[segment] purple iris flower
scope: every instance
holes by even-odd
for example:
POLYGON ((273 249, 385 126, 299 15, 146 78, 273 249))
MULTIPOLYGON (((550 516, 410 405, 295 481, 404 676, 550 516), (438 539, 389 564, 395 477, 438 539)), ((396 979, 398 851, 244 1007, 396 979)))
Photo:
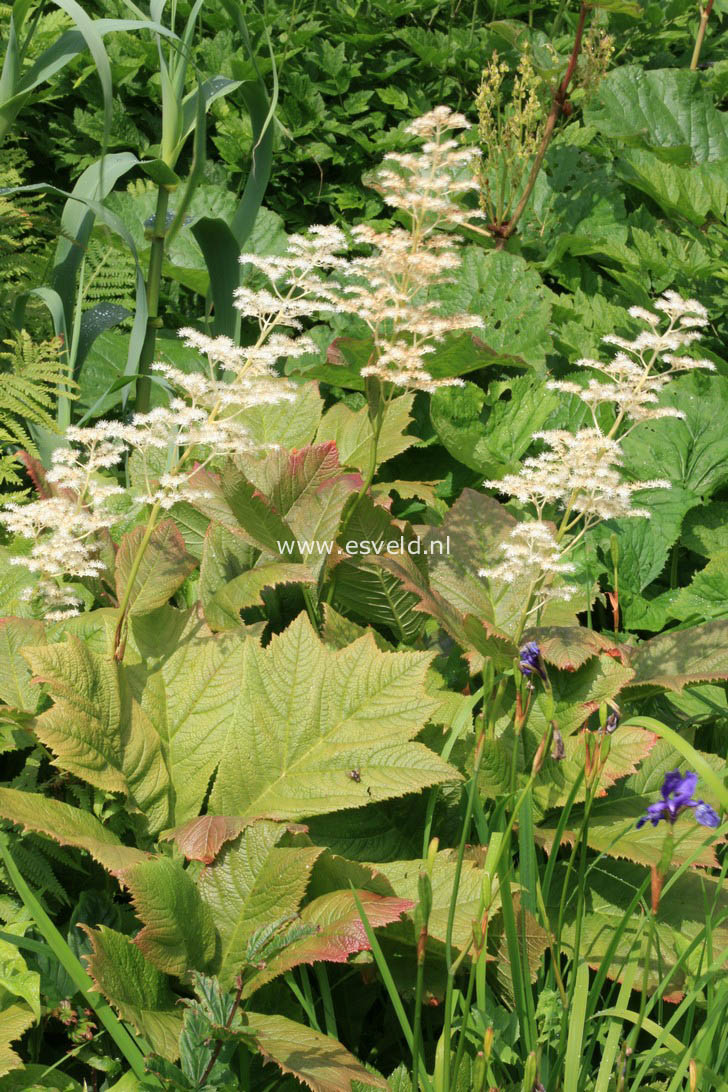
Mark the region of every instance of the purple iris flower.
POLYGON ((696 800, 692 798, 698 782, 698 774, 688 770, 683 777, 678 768, 665 774, 661 792, 661 800, 648 806, 646 814, 637 821, 637 829, 641 828, 648 820, 656 827, 661 819, 665 819, 673 825, 679 815, 685 808, 692 808, 696 821, 703 826, 716 827, 720 825, 720 818, 712 808, 702 800, 696 800))
POLYGON ((546 675, 542 665, 539 645, 533 641, 526 644, 520 651, 520 660, 519 665, 521 673, 525 676, 530 676, 535 672, 545 681, 546 675))

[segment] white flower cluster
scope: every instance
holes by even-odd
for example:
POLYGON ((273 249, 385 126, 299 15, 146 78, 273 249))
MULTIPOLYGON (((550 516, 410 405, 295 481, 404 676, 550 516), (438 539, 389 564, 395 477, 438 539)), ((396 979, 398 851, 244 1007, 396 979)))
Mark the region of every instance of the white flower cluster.
POLYGON ((520 523, 503 545, 503 558, 498 566, 480 571, 483 576, 511 584, 525 578, 533 589, 534 610, 553 598, 569 595, 566 588, 552 586, 558 574, 574 570, 562 558, 588 530, 603 520, 628 517, 650 518, 650 511, 633 505, 633 494, 646 489, 670 489, 670 482, 662 479, 628 482, 622 475, 621 423, 628 418, 634 423, 664 416, 683 416, 675 409, 654 405, 673 375, 698 368, 713 370, 712 362, 687 355, 681 352, 698 339, 709 318, 703 305, 669 290, 654 303, 655 312, 634 306, 628 313, 648 326, 633 341, 610 335, 602 339, 619 350, 608 364, 584 358, 578 364, 601 372, 608 382, 592 378, 585 387, 573 382, 552 381, 547 387, 580 397, 592 410, 593 426, 574 433, 556 429, 533 434, 545 446, 541 453, 524 459, 519 473, 483 483, 534 508, 537 520, 520 523), (616 418, 608 433, 601 430, 595 409, 603 403, 616 406, 616 418), (555 536, 543 521, 547 506, 563 513, 555 536))
POLYGON ((115 438, 96 431, 71 428, 67 432, 69 443, 85 445, 81 452, 74 445, 54 450, 52 467, 46 477, 53 494, 28 504, 7 503, 0 518, 8 530, 33 542, 30 554, 10 558, 11 564, 21 565, 39 578, 25 593, 26 599, 37 598, 44 600, 48 620, 59 620, 77 614, 82 602, 71 588, 59 586, 58 579, 69 573, 77 579, 98 577, 106 566, 99 556, 103 533, 108 531, 115 517, 108 503, 110 498, 123 492, 123 488, 98 472, 117 465, 124 448, 115 438))
POLYGON ((239 347, 228 337, 210 337, 187 327, 179 332, 187 345, 207 357, 207 370, 188 373, 163 362, 152 367, 173 391, 168 405, 134 417, 130 422, 100 421, 92 427, 68 430, 65 447, 56 450, 48 480, 52 494, 26 505, 8 505, 1 518, 10 531, 33 541, 29 556, 16 558, 40 578, 31 593, 40 595, 52 609, 50 617, 65 617, 79 609, 79 600, 62 581, 101 578, 113 550, 108 532, 114 522, 113 497, 125 491, 108 472, 132 452, 144 483, 134 501, 167 510, 183 499, 199 500, 203 493, 191 480, 212 459, 246 452, 252 447, 245 426, 245 409, 293 397, 293 387, 276 373, 277 362, 315 352, 315 344, 303 332, 303 320, 331 311, 359 316, 372 330, 375 351, 363 375, 376 375, 398 386, 428 390, 460 379, 435 380, 424 366, 428 355, 448 332, 483 326, 479 316, 445 313, 440 304, 427 299, 433 286, 443 283, 460 264, 453 238, 438 230, 447 225, 462 225, 480 213, 460 206, 461 195, 478 187, 473 164, 478 152, 461 146, 449 134, 469 126, 465 118, 442 106, 411 123, 407 131, 424 143, 419 154, 389 155, 375 183, 392 206, 406 210, 410 227, 385 233, 359 226, 352 234, 357 248, 367 248, 367 255, 347 256, 347 239, 337 227, 317 225, 289 238, 286 254, 263 257, 245 252, 239 260, 263 272, 269 283, 264 289, 242 286, 235 294, 235 305, 243 316, 258 322, 259 335, 253 346, 239 347))
POLYGON ((583 518, 586 525, 591 526, 602 520, 627 516, 650 516, 649 511, 632 507, 632 495, 635 491, 652 488, 670 488, 670 483, 663 480, 631 483, 624 480, 618 469, 622 461, 621 447, 617 441, 595 429, 582 429, 575 434, 562 429, 534 433, 534 438, 543 441, 547 448, 541 454, 524 459, 521 472, 485 484, 511 494, 523 502, 533 504, 540 519, 547 504, 554 504, 566 509, 567 519, 573 513, 583 518))
POLYGON ((539 587, 535 590, 529 613, 540 608, 548 600, 559 598, 568 599, 577 594, 579 589, 573 585, 563 584, 555 586, 539 578, 546 577, 550 580, 575 571, 575 565, 563 560, 553 527, 540 520, 519 522, 501 545, 501 560, 497 565, 479 570, 479 575, 493 581, 511 585, 523 581, 524 576, 539 587))
POLYGON ((457 197, 479 187, 472 164, 479 152, 447 137, 448 132, 469 127, 464 116, 441 106, 410 124, 406 131, 425 142, 419 154, 389 154, 373 183, 391 206, 406 210, 410 220, 409 228, 380 232, 362 224, 351 232, 355 245, 367 248, 367 255, 346 257, 347 240, 338 228, 315 226, 304 235, 291 237, 286 255, 269 257, 245 254, 240 259, 263 272, 270 282, 270 289, 256 293, 244 287, 236 292, 236 305, 247 316, 256 318, 264 330, 276 308, 284 308, 285 324, 297 328, 302 314, 314 311, 355 315, 371 329, 374 342, 373 358, 360 374, 373 375, 400 387, 431 391, 442 385, 462 385, 461 379, 434 379, 426 367, 426 358, 447 333, 483 327, 481 317, 467 314, 446 314, 440 303, 428 298, 433 287, 447 281, 460 263, 454 238, 440 231, 448 224, 462 225, 481 213, 459 205, 457 197))
POLYGON ((48 620, 60 620, 78 613, 82 601, 62 579, 82 580, 103 577, 107 565, 101 553, 110 558, 113 549, 108 532, 118 517, 110 499, 127 491, 103 471, 118 467, 126 454, 136 453, 144 484, 135 497, 136 503, 166 509, 183 500, 199 500, 208 494, 190 481, 213 458, 246 453, 252 446, 244 421, 244 411, 249 407, 293 398, 293 387, 273 371, 277 359, 309 352, 315 348, 308 338, 272 333, 275 317, 253 347, 239 348, 227 337, 211 338, 187 327, 179 332, 187 344, 208 357, 208 371, 186 373, 162 362, 152 365, 176 393, 167 405, 133 417, 130 422, 100 421, 88 428, 70 427, 65 437, 68 446, 56 448, 47 480, 52 494, 26 504, 7 504, 0 518, 9 531, 32 541, 31 552, 11 559, 39 577, 26 595, 43 603, 48 620), (166 468, 161 474, 151 466, 153 453, 166 453, 166 468))
POLYGON ((619 423, 626 417, 634 422, 667 417, 683 417, 677 408, 657 406, 659 396, 675 374, 697 369, 715 370, 711 361, 678 354, 700 337, 700 330, 709 322, 706 310, 696 299, 684 300, 677 292, 669 291, 654 303, 657 313, 641 307, 630 307, 630 316, 646 324, 646 328, 633 341, 614 335, 606 335, 602 341, 619 349, 608 363, 586 358, 578 359, 577 366, 596 370, 606 377, 607 383, 591 377, 586 386, 570 381, 550 381, 547 388, 577 396, 590 407, 596 426, 596 410, 599 405, 610 404, 616 406, 619 423), (659 326, 666 317, 667 327, 660 332, 659 326))

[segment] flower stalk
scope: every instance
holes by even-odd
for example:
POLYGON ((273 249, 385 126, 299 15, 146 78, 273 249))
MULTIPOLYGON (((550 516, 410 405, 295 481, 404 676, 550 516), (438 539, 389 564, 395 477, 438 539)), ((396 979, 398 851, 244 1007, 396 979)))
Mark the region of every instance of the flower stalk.
POLYGON ((590 4, 583 2, 581 6, 574 41, 565 74, 554 92, 550 111, 546 121, 540 146, 537 152, 523 193, 510 219, 504 224, 491 224, 491 230, 498 238, 495 249, 502 249, 514 231, 529 201, 542 166, 545 155, 551 142, 556 124, 564 110, 570 84, 574 75, 581 48, 586 19, 590 4))
POLYGON ((701 7, 700 20, 690 64, 690 70, 695 70, 697 69, 707 27, 710 16, 713 8, 714 0, 709 0, 704 8, 701 7))

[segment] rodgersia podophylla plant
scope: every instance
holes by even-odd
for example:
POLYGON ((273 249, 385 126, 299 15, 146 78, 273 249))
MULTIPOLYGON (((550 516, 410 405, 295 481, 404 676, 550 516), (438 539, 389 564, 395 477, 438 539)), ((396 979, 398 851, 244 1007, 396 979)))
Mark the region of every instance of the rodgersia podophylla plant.
MULTIPOLYGON (((482 327, 482 317, 468 314, 446 314, 438 302, 427 298, 433 286, 445 283, 460 263, 456 238, 441 229, 462 225, 479 216, 478 210, 464 208, 457 198, 479 187, 472 167, 479 154, 476 148, 462 146, 447 134, 470 127, 464 116, 441 106, 410 124, 404 132, 423 141, 420 153, 389 153, 372 182, 392 207, 405 211, 409 227, 380 232, 362 224, 351 231, 353 243, 369 253, 348 258, 340 256, 347 248, 346 236, 336 228, 313 227, 306 237, 292 236, 287 255, 281 258, 244 254, 240 260, 251 263, 271 280, 270 305, 285 298, 294 319, 297 307, 349 314, 363 321, 372 333, 373 355, 361 373, 401 388, 431 391, 442 385, 462 384, 460 379, 434 379, 427 369, 427 357, 448 333, 482 327), (332 270, 333 276, 324 280, 320 272, 332 270)), ((248 289, 240 289, 236 297, 239 308, 247 314, 248 289)))
MULTIPOLYGON (((77 614, 82 601, 62 579, 79 580, 102 577, 106 569, 103 553, 104 538, 119 516, 110 499, 128 491, 103 472, 118 468, 126 455, 136 454, 145 486, 129 492, 137 506, 151 505, 150 528, 161 511, 188 497, 191 477, 216 459, 249 451, 252 446, 241 416, 248 407, 292 398, 292 386, 274 373, 276 359, 312 351, 310 339, 273 332, 277 317, 271 316, 269 324, 262 324, 261 336, 252 347, 238 348, 226 337, 209 338, 189 328, 179 332, 187 344, 207 357, 208 370, 188 374, 160 362, 153 367, 166 380, 173 393, 168 406, 135 415, 128 424, 103 420, 88 428, 69 428, 66 433, 67 446, 55 449, 47 479, 49 495, 29 504, 8 504, 1 518, 9 530, 34 542, 29 555, 10 559, 37 574, 38 580, 27 595, 45 604, 45 616, 54 621, 77 614), (160 458, 167 463, 161 474, 157 465, 160 458)), ((193 494, 198 500, 202 494, 198 488, 193 494)), ((268 301, 260 300, 261 311, 268 301)))
POLYGON ((670 483, 661 479, 631 482, 622 476, 622 439, 641 421, 683 415, 675 408, 657 405, 659 396, 674 375, 697 369, 715 369, 712 363, 684 352, 700 337, 700 330, 709 323, 706 309, 698 302, 668 291, 654 303, 655 311, 633 306, 628 313, 645 327, 632 341, 612 334, 602 339, 618 351, 607 363, 584 358, 576 363, 593 373, 585 383, 551 380, 546 387, 580 398, 591 410, 592 425, 575 433, 561 429, 536 432, 533 438, 544 446, 541 452, 524 460, 520 472, 484 484, 511 495, 534 513, 536 519, 519 523, 506 541, 499 564, 481 571, 480 575, 503 585, 519 583, 528 589, 517 635, 518 640, 528 619, 555 598, 570 598, 578 589, 556 579, 575 570, 569 555, 588 531, 606 519, 633 517, 651 518, 649 510, 634 505, 633 494, 644 489, 670 489, 670 483), (605 405, 614 407, 613 424, 604 430, 597 409, 605 405))
MULTIPOLYGON (((457 379, 434 379, 426 368, 427 357, 448 333, 484 325, 480 316, 447 313, 427 296, 434 284, 442 284, 459 264, 455 237, 442 231, 447 225, 460 226, 479 213, 460 206, 460 196, 478 187, 472 167, 478 151, 461 145, 448 134, 469 127, 465 118, 442 106, 411 123, 405 132, 423 142, 420 153, 390 154, 374 182, 389 203, 407 214, 409 226, 379 233, 363 225, 352 230, 353 244, 370 252, 347 257, 347 238, 337 227, 312 226, 306 234, 290 236, 285 255, 264 257, 244 252, 239 260, 260 270, 270 283, 264 289, 238 288, 234 303, 243 316, 258 322, 259 334, 253 346, 239 347, 226 337, 211 338, 189 327, 179 331, 187 346, 197 350, 207 359, 207 369, 188 374, 161 362, 152 366, 173 392, 168 406, 135 415, 129 423, 107 421, 66 431, 67 446, 56 450, 47 479, 51 494, 30 504, 8 504, 1 518, 8 530, 32 541, 30 554, 12 559, 38 576, 28 595, 45 605, 47 618, 57 620, 77 614, 83 602, 64 580, 102 579, 106 569, 103 546, 116 518, 113 497, 126 491, 106 472, 120 468, 123 459, 134 452, 145 487, 131 494, 137 506, 151 506, 142 553, 159 513, 182 500, 202 498, 200 487, 191 490, 190 479, 208 464, 252 450, 242 416, 248 407, 291 399, 294 388, 276 372, 276 363, 316 351, 302 324, 320 314, 338 312, 362 318, 371 331, 374 351, 362 374, 369 380, 399 388, 431 391, 443 384, 462 383, 457 379)), ((377 440, 387 397, 376 396, 371 414, 374 435, 372 477, 377 440)))

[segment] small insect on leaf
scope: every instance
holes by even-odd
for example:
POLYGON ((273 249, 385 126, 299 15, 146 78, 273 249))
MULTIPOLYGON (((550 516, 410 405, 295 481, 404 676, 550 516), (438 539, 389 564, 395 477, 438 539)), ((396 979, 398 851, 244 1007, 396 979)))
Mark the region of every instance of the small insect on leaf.
POLYGON ((361 774, 359 769, 353 769, 348 772, 348 777, 352 780, 357 783, 361 783, 361 774))

